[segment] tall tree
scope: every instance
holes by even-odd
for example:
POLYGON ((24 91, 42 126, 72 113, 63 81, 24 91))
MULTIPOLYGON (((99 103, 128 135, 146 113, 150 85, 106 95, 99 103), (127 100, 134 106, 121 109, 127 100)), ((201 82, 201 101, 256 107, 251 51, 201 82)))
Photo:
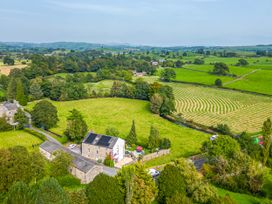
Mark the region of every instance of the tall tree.
POLYGON ((38 180, 42 179, 46 174, 46 170, 45 172, 46 166, 46 162, 44 156, 39 152, 33 151, 30 155, 30 167, 31 171, 32 179, 35 183, 38 180))
POLYGON ((153 113, 158 114, 160 113, 160 109, 163 103, 163 97, 159 94, 157 93, 153 95, 150 99, 150 108, 153 113))
POLYGON ((28 123, 28 118, 26 116, 24 111, 20 108, 17 110, 17 112, 14 117, 15 122, 18 122, 17 129, 24 129, 25 125, 29 124, 28 123))
POLYGON ((20 78, 17 78, 16 81, 16 99, 19 103, 19 104, 24 106, 27 105, 27 96, 26 96, 22 81, 20 78))
POLYGON ((176 78, 176 73, 173 69, 169 68, 165 68, 161 73, 160 79, 164 81, 168 82, 176 78))
POLYGON ((43 92, 39 83, 35 80, 36 81, 34 81, 31 83, 29 91, 31 96, 31 99, 36 100, 41 99, 43 96, 43 92))
POLYGON ((218 63, 215 63, 213 71, 213 74, 220 75, 227 75, 229 72, 229 68, 226 64, 221 62, 216 62, 218 63))
POLYGON ((37 198, 36 203, 47 204, 66 204, 68 203, 68 199, 66 194, 62 188, 59 184, 57 180, 53 178, 48 178, 42 182, 38 190, 37 194, 37 198))
POLYGON ((7 98, 8 100, 12 100, 16 98, 16 79, 13 77, 12 77, 9 82, 8 84, 7 91, 7 98))
POLYGON ((128 135, 126 140, 129 145, 132 145, 137 143, 137 138, 136 131, 135 122, 133 119, 131 129, 129 133, 129 135, 128 135))
POLYGON ((51 162, 50 167, 50 175, 55 177, 64 176, 68 174, 69 172, 69 168, 71 165, 73 159, 72 156, 67 153, 62 151, 59 151, 55 153, 56 155, 55 159, 51 162))
POLYGON ((169 115, 176 110, 175 105, 175 101, 172 99, 165 97, 164 98, 164 99, 160 109, 160 115, 169 115))
POLYGON ((91 183, 87 185, 86 192, 86 193, 89 203, 102 204, 111 204, 113 203, 124 204, 124 195, 121 190, 117 180, 115 177, 111 177, 107 175, 103 174, 99 174, 91 183))
POLYGON ((145 168, 141 163, 137 163, 135 166, 135 176, 133 177, 132 184, 133 187, 132 190, 131 204, 149 204, 153 202, 157 195, 157 188, 155 183, 151 176, 147 173, 145 168))
POLYGON ((87 125, 82 115, 78 110, 74 109, 70 111, 70 114, 67 119, 67 127, 65 131, 65 135, 72 141, 76 141, 76 142, 80 143, 81 141, 85 136, 87 132, 87 125))
POLYGON ((160 138, 158 129, 156 129, 152 124, 150 131, 150 133, 148 141, 148 147, 153 151, 157 148, 159 148, 160 144, 160 138))
POLYGON ((264 122, 262 130, 263 134, 263 162, 264 166, 266 164, 269 157, 270 152, 270 148, 272 140, 272 123, 270 119, 269 118, 264 122))
POLYGON ((49 129, 55 126, 58 121, 57 110, 55 106, 51 103, 45 100, 38 102, 34 107, 31 113, 33 124, 38 127, 46 129, 49 129))
POLYGON ((9 191, 6 197, 5 203, 8 204, 33 204, 35 203, 35 199, 31 192, 31 190, 28 185, 22 182, 17 182, 13 184, 9 190, 9 191))

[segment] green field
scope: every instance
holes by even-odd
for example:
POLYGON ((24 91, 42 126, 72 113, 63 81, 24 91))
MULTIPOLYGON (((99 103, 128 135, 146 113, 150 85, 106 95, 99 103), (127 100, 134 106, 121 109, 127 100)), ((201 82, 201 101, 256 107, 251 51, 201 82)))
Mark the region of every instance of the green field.
POLYGON ((234 200, 235 200, 237 204, 251 204, 262 203, 260 202, 265 201, 261 198, 258 198, 251 195, 236 193, 226 190, 219 188, 217 188, 217 190, 220 196, 225 196, 227 194, 234 200))
POLYGON ((23 146, 29 149, 32 149, 32 145, 36 145, 41 143, 42 141, 36 137, 25 131, 10 131, 6 132, 0 132, 0 148, 7 148, 15 146, 23 146))
MULTIPOLYGON (((215 80, 220 77, 225 87, 254 92, 272 95, 272 58, 266 57, 250 57, 244 58, 248 61, 249 65, 243 67, 235 66, 240 58, 227 58, 210 56, 210 57, 204 57, 205 63, 204 65, 187 64, 182 68, 173 69, 176 71, 176 80, 183 82, 198 83, 206 85, 214 85, 215 80), (222 76, 218 76, 209 73, 213 70, 213 62, 222 62, 226 63, 229 67, 230 73, 236 75, 236 77, 222 76)), ((196 56, 194 57, 184 58, 184 60, 188 60, 193 61, 194 58, 199 58, 196 56)))
MULTIPOLYGON (((140 143, 146 144, 147 142, 150 130, 150 126, 153 125, 159 129, 161 137, 166 137, 170 139, 172 143, 171 154, 148 163, 148 165, 155 165, 162 164, 179 157, 192 155, 198 153, 202 142, 208 139, 209 135, 187 128, 179 126, 151 113, 149 109, 149 103, 145 101, 115 98, 102 98, 98 99, 89 99, 76 101, 62 102, 52 102, 57 108, 60 121, 58 122, 57 127, 50 130, 62 135, 66 127, 66 117, 71 109, 75 108, 82 112, 88 125, 89 130, 99 133, 105 133, 105 129, 108 127, 113 127, 118 129, 122 138, 126 138, 131 126, 132 120, 135 120, 136 124, 136 131, 140 143)), ((29 108, 33 107, 34 103, 33 103, 28 106, 29 108)))
POLYGON ((272 69, 270 70, 258 70, 253 74, 247 76, 243 78, 243 79, 227 85, 225 86, 227 87, 244 90, 256 92, 261 93, 268 94, 272 95, 272 69))
POLYGON ((234 132, 239 132, 245 131, 252 132, 258 132, 261 130, 262 124, 268 117, 272 117, 272 98, 268 97, 252 95, 234 91, 211 88, 192 85, 175 83, 169 83, 173 88, 176 100, 176 105, 177 113, 181 113, 184 118, 188 120, 192 120, 195 122, 209 126, 220 124, 228 124, 234 132))

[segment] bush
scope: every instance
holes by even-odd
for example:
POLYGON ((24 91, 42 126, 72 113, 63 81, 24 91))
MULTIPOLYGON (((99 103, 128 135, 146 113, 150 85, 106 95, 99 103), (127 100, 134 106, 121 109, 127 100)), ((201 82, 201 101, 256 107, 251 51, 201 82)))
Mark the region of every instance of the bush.
POLYGON ((67 175, 65 176, 57 177, 57 179, 59 183, 62 187, 76 187, 81 185, 80 180, 76 178, 71 175, 67 175))
POLYGON ((202 59, 196 58, 193 63, 197 65, 201 65, 204 64, 204 60, 202 59))
POLYGON ((231 135, 231 131, 228 125, 226 124, 218 124, 216 128, 217 131, 225 135, 231 135))
POLYGON ((162 138, 160 142, 160 149, 169 149, 171 146, 171 141, 167 138, 162 138))
POLYGON ((5 118, 0 118, 0 131, 8 131, 13 129, 13 127, 8 123, 7 122, 5 118))
POLYGON ((222 80, 220 79, 216 79, 215 81, 215 85, 219 87, 222 87, 222 80))
POLYGON ((114 167, 114 162, 110 154, 108 154, 105 159, 104 161, 104 165, 111 167, 114 167))

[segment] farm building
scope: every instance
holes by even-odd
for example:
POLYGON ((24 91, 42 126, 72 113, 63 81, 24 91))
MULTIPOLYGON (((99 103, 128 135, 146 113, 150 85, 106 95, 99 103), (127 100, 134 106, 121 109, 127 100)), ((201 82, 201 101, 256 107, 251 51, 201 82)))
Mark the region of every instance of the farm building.
POLYGON ((12 102, 7 101, 1 104, 0 105, 0 117, 2 117, 6 118, 6 121, 11 125, 16 125, 16 123, 14 123, 14 116, 17 112, 18 108, 20 108, 21 107, 19 103, 15 100, 12 102))
POLYGON ((124 157, 125 153, 125 142, 123 139, 115 137, 97 134, 90 132, 83 141, 82 146, 82 156, 83 156, 92 160, 101 160, 103 161, 106 157, 107 155, 111 155, 115 162, 117 162, 121 161, 124 157))
POLYGON ((40 145, 40 152, 49 160, 53 160, 55 157, 54 153, 57 151, 64 151, 69 154, 73 157, 73 164, 70 168, 70 173, 79 179, 80 179, 81 183, 85 184, 91 182, 98 174, 103 173, 104 173, 110 176, 114 176, 116 174, 116 170, 113 168, 106 167, 98 164, 94 161, 88 160, 90 159, 85 158, 79 154, 73 152, 59 144, 53 142, 47 141, 46 141, 40 145))

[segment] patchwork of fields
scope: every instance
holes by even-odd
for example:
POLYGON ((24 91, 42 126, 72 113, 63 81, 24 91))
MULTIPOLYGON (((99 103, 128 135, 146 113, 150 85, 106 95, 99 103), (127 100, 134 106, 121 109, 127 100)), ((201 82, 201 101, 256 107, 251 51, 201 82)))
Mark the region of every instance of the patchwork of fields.
POLYGON ((245 131, 252 132, 257 132, 261 130, 262 124, 267 117, 272 117, 272 98, 242 93, 236 91, 232 91, 212 88, 190 85, 174 83, 169 83, 173 87, 176 100, 176 105, 177 113, 181 113, 184 118, 188 120, 192 120, 198 123, 210 126, 220 124, 228 124, 234 132, 239 132, 245 131))
POLYGON ((214 85, 215 80, 220 77, 225 87, 255 92, 272 95, 272 58, 265 57, 253 58, 246 58, 249 64, 249 65, 243 67, 235 66, 240 58, 228 58, 212 57, 213 56, 204 58, 206 64, 202 65, 186 64, 183 68, 179 68, 175 69, 176 73, 176 81, 200 83, 207 85, 214 85), (214 69, 212 64, 216 62, 223 62, 229 66, 230 72, 238 77, 221 76, 213 75, 209 73, 214 69), (239 78, 239 80, 236 79, 239 78))

